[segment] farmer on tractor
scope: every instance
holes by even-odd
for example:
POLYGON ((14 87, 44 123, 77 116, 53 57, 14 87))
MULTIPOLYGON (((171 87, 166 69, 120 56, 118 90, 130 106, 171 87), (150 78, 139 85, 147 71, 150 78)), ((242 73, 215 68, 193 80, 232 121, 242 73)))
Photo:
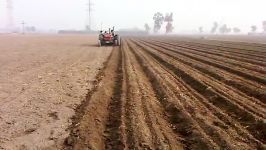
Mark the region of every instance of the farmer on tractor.
POLYGON ((109 27, 109 32, 105 31, 103 35, 102 31, 100 31, 98 43, 99 46, 106 45, 110 45, 119 46, 120 44, 120 39, 118 34, 115 34, 114 30, 114 26, 112 30, 111 31, 109 27))

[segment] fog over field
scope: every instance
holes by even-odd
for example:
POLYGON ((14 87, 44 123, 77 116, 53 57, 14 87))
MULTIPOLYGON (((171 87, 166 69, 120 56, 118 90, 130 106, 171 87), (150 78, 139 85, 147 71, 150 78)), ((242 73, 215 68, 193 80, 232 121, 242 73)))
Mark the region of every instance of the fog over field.
MULTIPOLYGON (((231 27, 238 27, 245 32, 250 31, 250 26, 255 25, 259 27, 257 31, 261 31, 262 21, 266 19, 266 0, 183 0, 119 0, 114 0, 110 1, 104 0, 91 0, 92 6, 91 23, 92 29, 97 30, 102 27, 116 26, 118 28, 137 28, 144 29, 144 24, 147 23, 153 28, 153 22, 152 18, 155 12, 160 12, 163 14, 173 12, 173 20, 174 32, 185 32, 197 31, 200 25, 205 31, 211 29, 214 21, 220 24, 226 24, 231 27)), ((47 30, 54 29, 84 29, 86 22, 86 12, 88 0, 12 0, 14 26, 21 28, 21 22, 24 21, 29 26, 34 26, 39 29, 43 29, 47 30)), ((6 0, 0 0, 0 28, 5 28, 7 25, 7 17, 6 0)))
POLYGON ((0 0, 0 150, 56 150, 85 150, 89 149, 104 150, 153 149, 168 150, 211 150, 216 149, 239 150, 266 150, 266 0, 0 0))

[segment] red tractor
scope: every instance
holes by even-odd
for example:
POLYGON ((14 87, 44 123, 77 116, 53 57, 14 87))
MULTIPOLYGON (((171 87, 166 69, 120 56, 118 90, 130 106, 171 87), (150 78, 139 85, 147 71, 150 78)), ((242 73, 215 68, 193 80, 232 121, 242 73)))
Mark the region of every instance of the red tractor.
POLYGON ((111 31, 109 27, 109 32, 105 31, 104 34, 101 30, 100 32, 98 41, 98 45, 101 46, 106 45, 110 45, 119 46, 120 44, 120 40, 119 35, 114 33, 114 26, 112 30, 111 31))

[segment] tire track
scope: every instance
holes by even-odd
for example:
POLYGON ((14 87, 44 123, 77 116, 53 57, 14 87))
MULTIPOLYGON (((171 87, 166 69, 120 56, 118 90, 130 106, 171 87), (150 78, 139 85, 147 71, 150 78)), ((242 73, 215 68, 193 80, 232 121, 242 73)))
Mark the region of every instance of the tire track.
POLYGON ((114 50, 119 51, 118 61, 119 65, 117 68, 116 73, 117 71, 116 80, 115 78, 116 85, 114 88, 114 92, 112 98, 111 96, 111 101, 108 107, 108 114, 109 114, 107 122, 104 133, 105 133, 105 149, 110 149, 110 150, 114 149, 118 150, 126 148, 123 142, 122 130, 120 128, 122 124, 122 92, 123 76, 123 72, 122 68, 123 64, 122 55, 121 49, 119 48, 114 50))
POLYGON ((70 133, 69 137, 65 139, 65 149, 87 149, 85 148, 94 149, 104 149, 106 144, 105 133, 109 114, 108 113, 108 108, 110 104, 112 96, 114 98, 114 90, 117 85, 116 81, 117 77, 117 71, 119 67, 118 63, 119 59, 119 50, 113 50, 104 68, 101 72, 97 77, 98 80, 95 83, 93 90, 89 92, 87 96, 85 101, 81 104, 77 110, 76 114, 73 119, 73 122, 70 128, 71 133, 70 133))

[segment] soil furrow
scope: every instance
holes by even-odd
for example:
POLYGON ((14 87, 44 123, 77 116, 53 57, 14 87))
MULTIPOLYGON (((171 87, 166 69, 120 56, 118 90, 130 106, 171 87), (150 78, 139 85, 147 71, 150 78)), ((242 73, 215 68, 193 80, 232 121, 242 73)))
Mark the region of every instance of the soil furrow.
POLYGON ((117 73, 116 78, 115 80, 116 84, 114 88, 113 95, 111 98, 111 101, 108 107, 108 114, 109 114, 106 126, 105 133, 105 149, 110 149, 110 150, 114 149, 118 150, 126 148, 123 142, 122 132, 120 128, 122 124, 122 102, 121 100, 122 96, 121 91, 122 93, 122 83, 123 79, 122 64, 122 58, 121 49, 114 49, 114 51, 119 51, 119 57, 118 55, 119 65, 116 71, 117 73))
POLYGON ((247 49, 240 46, 242 45, 233 44, 238 42, 230 42, 229 46, 225 43, 221 41, 215 43, 214 41, 204 40, 189 40, 187 41, 179 40, 174 42, 180 42, 184 44, 190 44, 194 45, 199 46, 202 48, 210 48, 218 50, 227 51, 229 52, 243 54, 248 56, 252 56, 256 57, 261 58, 261 55, 264 55, 262 56, 263 58, 265 53, 265 49, 258 50, 254 50, 254 46, 252 49, 247 49), (258 54, 260 55, 257 55, 258 54))
POLYGON ((251 70, 262 73, 266 73, 265 69, 266 63, 264 62, 257 62, 253 60, 255 59, 243 59, 243 57, 234 57, 234 55, 227 55, 223 53, 225 52, 221 52, 210 49, 204 49, 199 47, 188 45, 179 44, 175 43, 171 43, 162 41, 157 41, 155 42, 161 44, 165 44, 168 46, 175 48, 184 48, 185 51, 189 51, 198 53, 200 55, 217 60, 230 64, 235 65, 251 70), (263 67, 261 66, 265 66, 263 67))
POLYGON ((126 122, 126 130, 131 134, 128 137, 127 144, 128 142, 129 149, 136 149, 143 148, 152 149, 154 144, 152 134, 153 136, 152 132, 145 119, 145 113, 143 109, 142 102, 142 97, 138 84, 134 66, 133 66, 127 50, 126 43, 123 43, 124 57, 126 70, 125 68, 125 73, 127 77, 126 87, 127 91, 126 100, 126 109, 125 107, 127 121, 126 122))
MULTIPOLYGON (((229 86, 232 86, 236 89, 231 89, 229 90, 233 90, 243 96, 250 100, 252 102, 250 105, 254 105, 253 103, 255 103, 264 107, 266 95, 265 91, 262 85, 258 85, 254 86, 255 82, 246 82, 245 80, 241 79, 237 79, 237 76, 231 75, 227 75, 226 72, 222 71, 216 69, 211 66, 207 66, 200 62, 198 61, 188 59, 190 58, 184 57, 184 58, 181 56, 171 52, 165 51, 153 45, 149 44, 147 45, 149 46, 160 52, 181 62, 200 71, 205 74, 209 75, 214 78, 224 83, 229 86), (255 99, 251 99, 248 95, 254 97, 263 102, 264 103, 261 103, 255 99), (247 94, 248 96, 244 96, 247 94), (237 89, 239 90, 234 90, 237 89)), ((146 45, 148 44, 144 43, 142 43, 146 45)))
MULTIPOLYGON (((213 113, 219 117, 217 118, 219 118, 225 121, 226 123, 227 124, 231 126, 236 129, 238 134, 245 137, 244 139, 249 139, 254 142, 251 143, 258 143, 258 145, 261 145, 261 143, 256 140, 251 136, 244 131, 242 131, 238 126, 237 128, 235 123, 233 123, 234 121, 233 122, 230 118, 229 120, 230 116, 228 119, 228 116, 224 116, 224 114, 219 112, 215 112, 213 113)), ((204 103, 207 104, 207 105, 210 110, 211 105, 208 104, 210 103, 204 103)), ((224 126, 220 124, 223 129, 224 127, 226 126, 224 126)), ((220 123, 215 122, 215 124, 219 124, 220 123)), ((186 108, 190 110, 192 109, 190 108, 186 108)), ((231 134, 232 132, 233 131, 228 132, 231 134)), ((161 73, 156 73, 159 74, 163 74, 161 73)), ((170 85, 166 86, 169 87, 169 86, 170 85)), ((187 92, 182 92, 185 93, 187 92)), ((211 108, 214 109, 216 108, 211 108)), ((175 91, 174 89, 173 91, 175 91)), ((195 93, 194 91, 193 93, 195 93)), ((182 93, 181 95, 183 95, 182 93)), ((199 98, 198 96, 197 98, 199 98)))
POLYGON ((174 48, 152 43, 157 46, 173 52, 175 52, 181 55, 188 57, 192 59, 197 60, 202 62, 216 67, 224 70, 235 74, 240 75, 250 80, 251 80, 255 81, 264 85, 266 85, 266 79, 265 79, 263 74, 256 73, 251 71, 247 71, 246 69, 232 66, 230 65, 223 64, 215 60, 209 60, 209 58, 204 58, 206 57, 202 56, 195 55, 191 53, 185 52, 181 50, 177 49, 172 49, 174 48))
POLYGON ((149 52, 150 54, 151 55, 163 64, 172 70, 179 76, 188 84, 192 87, 198 92, 202 94, 205 97, 212 103, 217 106, 223 109, 224 111, 237 120, 245 127, 248 126, 247 128, 250 132, 252 134, 258 139, 264 141, 263 137, 265 133, 259 133, 255 132, 259 129, 263 129, 262 128, 263 123, 259 120, 255 119, 253 115, 245 111, 240 107, 230 102, 230 100, 221 95, 215 91, 211 89, 208 89, 208 85, 207 87, 202 81, 197 80, 182 70, 178 68, 164 60, 159 56, 153 53, 149 52), (236 116, 244 116, 242 117, 238 117, 236 116))
MULTIPOLYGON (((202 123, 202 120, 201 120, 198 118, 196 119, 199 124, 202 124, 200 125, 202 128, 206 128, 204 129, 206 133, 207 131, 207 134, 214 136, 213 140, 214 139, 222 148, 224 146, 228 148, 229 147, 231 147, 227 145, 229 144, 225 144, 226 142, 227 141, 223 141, 225 140, 218 135, 221 133, 217 133, 220 131, 216 131, 216 129, 211 126, 208 125, 208 123, 202 123)), ((193 107, 189 107, 187 106, 188 108, 186 109, 190 109, 193 107)), ((175 91, 175 88, 171 89, 174 91, 175 91)), ((194 107, 195 109, 195 106, 194 107)))
POLYGON ((219 54, 225 54, 230 56, 235 57, 242 59, 247 59, 248 61, 255 62, 255 64, 260 64, 258 65, 264 66, 266 65, 264 59, 264 54, 259 54, 256 52, 249 53, 245 53, 244 50, 236 50, 232 51, 232 49, 228 48, 219 48, 217 45, 207 46, 203 43, 200 43, 203 41, 198 42, 193 40, 185 41, 168 40, 164 39, 160 40, 161 39, 154 39, 155 41, 164 42, 174 45, 186 47, 195 49, 193 48, 199 49, 202 51, 211 52, 215 52, 219 54))
POLYGON ((105 135, 104 131, 106 130, 106 126, 108 119, 108 108, 110 104, 112 97, 114 97, 114 90, 117 85, 116 81, 117 77, 117 71, 119 67, 118 63, 119 59, 119 51, 113 50, 109 60, 106 65, 101 74, 98 75, 98 79, 93 90, 89 92, 85 101, 81 104, 77 110, 76 116, 74 117, 73 122, 71 128, 71 133, 69 137, 65 141, 65 149, 84 149, 88 148, 95 149, 105 149, 105 139, 104 135, 105 135))
POLYGON ((65 149, 114 149, 118 150, 127 149, 156 149, 160 150, 193 149, 261 149, 265 148, 266 131, 265 116, 266 81, 263 76, 266 72, 262 69, 266 62, 258 56, 264 53, 263 46, 254 44, 254 50, 244 43, 223 42, 185 38, 131 37, 126 37, 122 39, 120 47, 114 47, 109 58, 94 84, 96 85, 88 94, 86 99, 78 108, 71 127, 71 133, 65 141, 65 149))
MULTIPOLYGON (((211 46, 204 46, 204 44, 198 44, 192 41, 190 42, 181 42, 173 43, 175 42, 169 42, 171 43, 175 45, 179 45, 188 47, 193 48, 198 48, 202 50, 203 51, 215 52, 220 53, 236 56, 238 57, 236 58, 245 58, 249 60, 257 60, 254 62, 258 62, 262 64, 263 65, 265 65, 263 57, 260 57, 262 56, 255 53, 257 52, 249 53, 243 53, 243 51, 239 50, 234 51, 230 51, 230 48, 225 49, 221 48, 220 48, 216 46, 215 45, 210 47, 211 46)), ((166 41, 165 41, 165 42, 170 43, 166 41)))
MULTIPOLYGON (((132 90, 134 88, 139 88, 139 92, 131 92, 140 95, 139 102, 135 97, 134 99, 136 102, 134 102, 136 106, 138 102, 142 105, 138 111, 142 110, 144 114, 144 118, 139 118, 146 122, 145 126, 147 126, 150 132, 146 132, 142 131, 136 131, 139 129, 135 127, 139 125, 134 125, 129 119, 128 123, 133 131, 134 129, 136 134, 144 134, 150 138, 146 140, 151 140, 146 142, 143 138, 138 135, 131 134, 131 140, 135 140, 135 144, 129 143, 131 145, 130 149, 134 148, 163 149, 179 149, 182 147, 175 141, 176 137, 172 130, 168 127, 171 126, 166 122, 164 118, 162 118, 163 114, 162 110, 160 105, 156 102, 157 100, 155 96, 152 91, 150 83, 148 79, 142 71, 142 70, 134 58, 134 57, 127 47, 127 43, 123 43, 124 47, 125 58, 127 61, 126 65, 127 69, 127 75, 129 84, 128 90, 132 90), (135 87, 132 85, 136 85, 135 87), (149 147, 149 143, 151 143, 150 145, 149 147), (155 111, 154 106, 156 109, 155 111)), ((128 111, 128 116, 132 116, 136 113, 133 109, 128 107, 126 108, 133 111, 128 111)), ((127 99, 132 101, 132 93, 127 99)))

